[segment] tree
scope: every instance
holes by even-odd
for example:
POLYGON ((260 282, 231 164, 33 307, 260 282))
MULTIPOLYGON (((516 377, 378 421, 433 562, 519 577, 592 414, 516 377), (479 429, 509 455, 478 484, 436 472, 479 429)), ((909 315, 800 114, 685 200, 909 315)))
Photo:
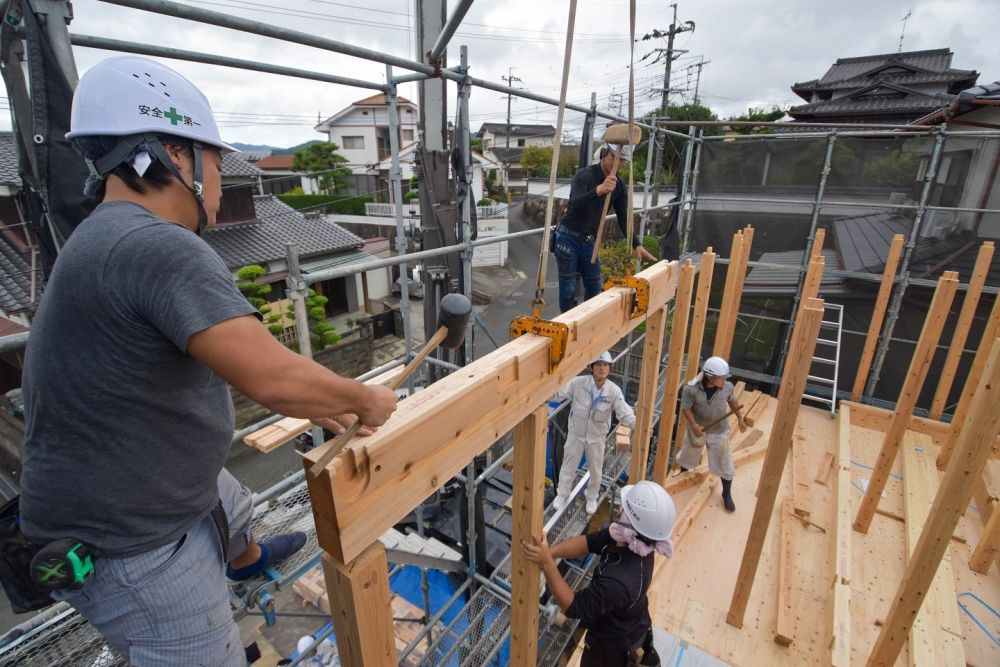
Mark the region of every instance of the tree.
POLYGON ((305 302, 310 332, 311 345, 314 351, 320 351, 339 342, 340 338, 333 325, 326 321, 326 314, 325 305, 328 301, 327 297, 318 294, 313 290, 309 288, 305 302))
MULTIPOLYGON (((683 168, 684 154, 687 140, 673 135, 667 135, 661 155, 663 169, 662 174, 662 183, 676 183, 678 171, 683 168)), ((668 106, 668 119, 672 121, 715 121, 719 120, 717 115, 709 108, 699 104, 685 104, 668 106)), ((705 126, 699 128, 706 137, 721 134, 722 130, 717 126, 705 126)), ((643 170, 645 169, 645 153, 643 148, 642 157, 636 156, 638 160, 635 166, 636 172, 636 177, 640 179, 644 177, 644 171, 639 171, 640 163, 643 170)), ((654 115, 658 115, 658 111, 648 113, 642 119, 644 123, 652 124, 654 115)), ((683 132, 687 129, 682 126, 671 126, 670 129, 676 132, 683 132)), ((644 143, 636 147, 638 151, 644 143)))
POLYGON ((271 293, 272 289, 269 284, 257 283, 258 279, 266 275, 267 271, 261 265, 248 265, 240 268, 237 272, 237 287, 249 302, 261 313, 268 325, 269 332, 276 336, 280 334, 284 328, 280 323, 283 315, 273 312, 265 297, 271 293))
MULTIPOLYGON (((727 120, 736 121, 763 122, 774 122, 785 116, 785 110, 774 104, 770 111, 765 111, 764 107, 749 107, 746 113, 728 118, 727 120)), ((770 130, 766 128, 755 128, 752 126, 745 126, 739 125, 731 127, 731 131, 740 134, 748 134, 760 132, 769 132, 770 130)))
MULTIPOLYGON (((547 178, 550 174, 553 151, 553 147, 525 146, 522 157, 521 163, 527 177, 532 178, 547 178)), ((556 177, 567 178, 573 177, 577 169, 578 155, 574 152, 561 151, 556 177)))
POLYGON ((320 190, 324 193, 333 194, 352 185, 350 178, 352 170, 338 165, 346 164, 347 159, 337 153, 339 146, 334 143, 322 142, 307 146, 295 153, 292 165, 294 171, 306 172, 308 176, 316 179, 320 190))

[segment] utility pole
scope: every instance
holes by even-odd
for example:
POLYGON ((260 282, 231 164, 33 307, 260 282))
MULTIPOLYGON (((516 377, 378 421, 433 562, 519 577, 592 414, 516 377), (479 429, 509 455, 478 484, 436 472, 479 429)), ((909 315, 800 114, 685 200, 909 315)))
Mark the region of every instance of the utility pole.
MULTIPOLYGON (((511 103, 514 96, 512 93, 507 95, 507 100, 506 133, 506 147, 510 148, 511 122, 511 103)), ((501 75, 502 80, 506 82, 509 86, 513 86, 513 82, 523 82, 523 80, 512 75, 512 67, 509 66, 508 75, 506 76, 501 75)))
MULTIPOLYGON (((675 58, 674 42, 676 35, 684 32, 693 31, 695 27, 694 21, 687 21, 682 25, 678 25, 677 14, 677 4, 672 2, 673 14, 673 20, 666 34, 668 42, 665 52, 665 72, 662 92, 660 112, 657 119, 668 119, 668 110, 672 63, 675 58)), ((663 147, 660 137, 656 135, 656 153, 654 166, 652 206, 658 206, 659 185, 662 175, 663 147)), ((658 31, 654 35, 659 36, 658 31)))
POLYGON ((701 59, 695 66, 697 69, 697 74, 696 79, 694 97, 693 102, 696 107, 699 103, 699 91, 701 74, 703 66, 712 62, 710 61, 705 61, 703 56, 701 59))
POLYGON ((624 95, 620 92, 613 91, 609 94, 608 105, 609 110, 615 110, 620 117, 622 114, 622 108, 624 95))

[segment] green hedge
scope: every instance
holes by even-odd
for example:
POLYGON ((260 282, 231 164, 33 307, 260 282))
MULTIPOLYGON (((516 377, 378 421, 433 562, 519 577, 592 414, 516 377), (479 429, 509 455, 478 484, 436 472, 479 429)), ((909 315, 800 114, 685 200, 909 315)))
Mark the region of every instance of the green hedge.
POLYGON ((325 213, 339 213, 351 215, 365 215, 365 204, 373 201, 373 197, 369 195, 358 196, 346 195, 325 195, 321 194, 311 195, 299 195, 283 194, 276 197, 296 210, 321 211, 325 213))

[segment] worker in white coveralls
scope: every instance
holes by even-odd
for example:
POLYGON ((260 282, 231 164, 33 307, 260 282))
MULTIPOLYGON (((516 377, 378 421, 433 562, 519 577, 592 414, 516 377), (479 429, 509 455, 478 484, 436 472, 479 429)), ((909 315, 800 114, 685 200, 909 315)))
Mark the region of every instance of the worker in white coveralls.
POLYGON ((731 512, 735 511, 735 504, 730 491, 735 471, 729 439, 729 423, 724 417, 731 411, 736 414, 740 432, 745 432, 747 424, 735 399, 735 390, 733 384, 727 380, 730 376, 728 363, 720 357, 709 357, 703 364, 702 371, 683 387, 681 398, 681 412, 688 425, 682 446, 675 459, 683 472, 700 465, 703 448, 707 450, 710 473, 719 476, 722 481, 722 496, 725 508, 731 512))
POLYGON ((582 455, 585 451, 590 478, 585 493, 587 514, 596 513, 598 495, 600 490, 606 442, 611 423, 612 413, 616 415, 620 423, 630 428, 635 425, 635 413, 627 403, 621 390, 615 383, 609 380, 612 359, 609 352, 605 352, 590 365, 591 374, 576 376, 555 394, 553 401, 571 400, 567 439, 564 446, 563 461, 560 471, 557 495, 554 504, 557 509, 563 507, 568 500, 582 455))

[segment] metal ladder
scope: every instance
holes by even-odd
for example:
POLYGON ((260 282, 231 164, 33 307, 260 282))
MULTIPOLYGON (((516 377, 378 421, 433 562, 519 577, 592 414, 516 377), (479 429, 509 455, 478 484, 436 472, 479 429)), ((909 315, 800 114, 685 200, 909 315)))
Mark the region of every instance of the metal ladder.
POLYGON ((807 379, 807 393, 803 393, 803 398, 828 405, 832 419, 836 414, 836 400, 843 319, 843 306, 839 304, 825 303, 823 319, 807 379), (829 397, 808 393, 808 383, 818 384, 829 391, 829 397), (829 312, 833 314, 833 319, 827 319, 829 312))

